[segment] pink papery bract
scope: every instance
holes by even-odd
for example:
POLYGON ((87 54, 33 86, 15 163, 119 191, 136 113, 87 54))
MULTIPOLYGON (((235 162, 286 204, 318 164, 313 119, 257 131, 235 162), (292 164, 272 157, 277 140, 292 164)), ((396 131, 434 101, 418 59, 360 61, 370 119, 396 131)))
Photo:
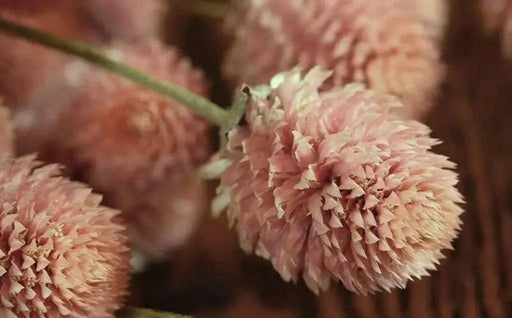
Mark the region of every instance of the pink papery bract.
POLYGON ((449 249, 459 230, 462 198, 456 188, 457 174, 451 170, 455 165, 445 157, 429 151, 438 141, 429 136, 429 128, 418 122, 396 120, 389 112, 402 105, 396 98, 377 94, 356 84, 325 91, 319 89, 331 74, 314 67, 303 79, 299 70, 283 73, 273 78, 270 86, 252 88, 247 106, 246 124, 230 131, 226 147, 220 151, 206 171, 214 175, 225 168, 213 207, 216 214, 226 209, 229 220, 236 228, 242 248, 270 260, 285 281, 296 280, 301 273, 308 286, 317 293, 328 288, 331 280, 340 280, 349 290, 364 294, 398 286, 403 288, 411 277, 428 275, 442 257, 441 249, 449 249))
POLYGON ((56 165, 42 165, 29 156, 14 160, 0 162, 0 316, 8 318, 63 317, 83 317, 114 318, 114 312, 122 306, 123 297, 127 294, 130 263, 124 227, 118 223, 118 211, 100 206, 101 196, 91 193, 91 189, 80 183, 70 181, 60 176, 59 169, 56 165))

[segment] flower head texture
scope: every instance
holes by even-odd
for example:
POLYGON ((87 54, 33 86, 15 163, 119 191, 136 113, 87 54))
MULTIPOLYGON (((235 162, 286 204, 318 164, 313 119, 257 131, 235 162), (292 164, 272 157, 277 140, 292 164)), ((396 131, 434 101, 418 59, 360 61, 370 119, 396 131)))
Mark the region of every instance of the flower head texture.
POLYGON ((0 100, 0 160, 1 162, 4 158, 12 156, 14 147, 13 142, 14 142, 13 127, 9 110, 2 105, 0 100))
POLYGON ((439 142, 429 137, 429 128, 415 121, 400 121, 390 115, 391 109, 402 106, 396 98, 378 94, 355 84, 326 91, 318 90, 331 74, 314 67, 303 79, 299 70, 283 73, 273 78, 271 85, 252 89, 247 103, 246 124, 230 131, 227 144, 205 171, 213 175, 220 172, 221 182, 212 208, 216 214, 226 209, 229 220, 236 228, 242 248, 270 260, 285 281, 296 280, 301 273, 308 286, 317 293, 328 288, 331 280, 340 280, 350 291, 364 293, 404 286, 411 277, 428 275, 442 257, 441 250, 450 247, 459 230, 462 198, 456 188, 457 174, 450 170, 455 165, 446 158, 429 150, 439 142))
POLYGON ((90 317, 107 318, 114 317, 114 311, 120 308, 128 287, 129 251, 126 245, 127 238, 123 233, 123 227, 116 222, 118 211, 100 206, 101 196, 92 194, 90 189, 85 185, 67 180, 59 175, 59 168, 54 165, 43 166, 31 157, 24 157, 14 160, 4 160, 0 164, 0 316, 8 318, 56 317, 90 317))
MULTIPOLYGON (((207 121, 174 101, 159 94, 129 82, 115 75, 80 64, 77 68, 86 67, 86 70, 78 70, 80 92, 74 97, 62 116, 62 145, 73 154, 73 165, 86 166, 88 183, 103 189, 112 189, 121 184, 129 184, 137 188, 146 188, 153 182, 157 182, 165 178, 168 171, 175 169, 189 170, 206 160, 209 153, 208 133, 210 126, 207 121)), ((159 78, 173 83, 202 96, 206 95, 207 85, 202 73, 191 66, 190 62, 172 48, 168 48, 156 41, 147 41, 134 46, 120 44, 108 50, 112 56, 124 61, 159 78)))
POLYGON ((245 0, 229 19, 228 26, 234 34, 234 42, 224 62, 224 74, 235 84, 257 85, 267 83, 274 74, 299 65, 305 70, 319 64, 335 72, 325 85, 329 87, 342 85, 353 82, 361 82, 379 92, 398 96, 406 106, 399 110, 403 115, 409 117, 418 117, 425 113, 431 105, 444 69, 440 61, 440 54, 437 41, 432 35, 431 28, 424 23, 428 19, 428 9, 420 10, 415 1, 393 0, 245 0))

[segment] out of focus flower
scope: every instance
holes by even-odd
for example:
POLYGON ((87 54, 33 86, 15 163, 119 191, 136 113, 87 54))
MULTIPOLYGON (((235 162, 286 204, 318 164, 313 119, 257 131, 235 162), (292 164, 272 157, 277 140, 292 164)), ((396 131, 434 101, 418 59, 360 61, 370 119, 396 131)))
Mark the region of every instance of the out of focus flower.
POLYGON ((213 207, 215 214, 227 209, 229 221, 236 226, 242 248, 270 260, 285 281, 296 280, 301 272, 306 283, 315 292, 328 289, 331 279, 339 280, 350 290, 362 293, 405 286, 409 278, 428 275, 442 257, 441 250, 450 247, 459 230, 462 198, 456 188, 457 174, 450 170, 455 165, 446 158, 429 150, 439 142, 429 137, 429 128, 417 122, 396 120, 389 113, 401 104, 393 97, 380 95, 355 84, 326 91, 318 91, 331 74, 314 67, 303 79, 298 70, 276 75, 270 85, 252 89, 247 103, 246 124, 231 131, 226 146, 204 172, 212 174, 221 172, 221 183, 213 207))
POLYGON ((12 156, 14 147, 13 144, 14 139, 13 132, 13 127, 9 110, 2 105, 0 99, 0 160, 1 162, 4 158, 12 156))
MULTIPOLYGON (((24 151, 44 153, 45 159, 62 163, 96 189, 104 194, 108 204, 121 210, 137 245, 150 248, 147 252, 160 251, 182 244, 194 228, 204 205, 204 186, 194 180, 194 170, 207 159, 211 152, 209 133, 211 126, 207 121, 173 100, 109 73, 76 61, 67 70, 69 77, 78 91, 68 104, 54 109, 54 115, 42 124, 40 114, 41 108, 31 109, 19 116, 21 133, 26 144, 33 145, 33 140, 41 138, 47 140, 38 145, 49 149, 23 147, 24 151)), ((202 96, 207 94, 207 84, 204 76, 173 48, 169 48, 156 41, 145 41, 135 45, 116 44, 108 50, 111 56, 134 66, 162 80, 166 80, 202 96)))
MULTIPOLYGON (((159 182, 166 179, 167 173, 176 169, 180 171, 190 171, 204 161, 210 152, 208 133, 211 126, 206 120, 176 102, 157 93, 127 81, 113 74, 80 63, 76 68, 76 79, 80 90, 62 116, 60 133, 63 146, 73 155, 73 166, 86 166, 88 171, 86 178, 92 184, 103 190, 111 190, 125 183, 135 188, 146 189, 153 182, 159 182)), ((201 72, 193 68, 189 60, 180 55, 174 48, 169 48, 156 41, 145 41, 135 46, 120 44, 109 49, 110 55, 151 74, 162 80, 170 82, 202 96, 207 95, 207 83, 201 72)))
POLYGON ((114 311, 120 308, 128 287, 129 251, 126 245, 127 237, 122 233, 123 227, 116 222, 118 211, 100 206, 101 196, 93 194, 87 186, 60 177, 58 167, 54 165, 43 166, 31 157, 24 157, 20 159, 0 162, 0 269, 0 316, 8 318, 23 317, 94 317, 105 318, 114 317, 114 311))
MULTIPOLYGON (((66 56, 53 50, 19 39, 4 34, 0 34, 0 80, 0 92, 9 107, 19 108, 39 99, 50 86, 54 85, 68 59, 66 56)), ((25 1, 5 0, 0 3, 0 16, 21 23, 69 38, 91 42, 95 42, 99 37, 99 31, 92 25, 88 23, 87 16, 78 9, 78 4, 73 1, 58 0, 52 1, 50 5, 45 1, 25 1)))
POLYGON ((421 10, 414 1, 392 0, 375 1, 371 0, 332 0, 328 1, 306 0, 293 1, 273 0, 248 0, 243 2, 229 19, 229 26, 236 37, 224 63, 224 73, 235 84, 245 83, 253 85, 266 83, 276 73, 298 65, 307 69, 319 64, 334 71, 334 76, 326 83, 326 87, 339 86, 352 82, 363 82, 370 88, 382 93, 387 93, 398 96, 406 106, 399 111, 405 115, 416 117, 424 114, 431 105, 443 72, 437 40, 432 35, 432 28, 425 24, 429 15, 421 10))
POLYGON ((87 4, 91 9, 94 15, 105 28, 108 33, 115 38, 119 38, 127 40, 139 40, 159 36, 166 9, 165 2, 160 0, 88 0, 87 4))

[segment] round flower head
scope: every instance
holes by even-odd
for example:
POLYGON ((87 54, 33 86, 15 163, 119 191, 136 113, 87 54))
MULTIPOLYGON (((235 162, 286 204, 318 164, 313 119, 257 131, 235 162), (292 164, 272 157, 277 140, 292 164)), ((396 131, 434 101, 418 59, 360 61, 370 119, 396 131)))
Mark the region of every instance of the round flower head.
MULTIPOLYGON (((79 63, 76 71, 81 90, 61 117, 63 125, 61 132, 63 147, 69 150, 73 157, 74 165, 83 166, 88 170, 86 179, 93 185, 106 190, 112 189, 121 184, 128 184, 137 188, 146 188, 153 182, 164 180, 167 172, 174 169, 185 170, 192 169, 206 159, 209 153, 208 131, 210 127, 207 121, 171 99, 114 75, 79 63), (82 66, 88 69, 82 70, 82 66)), ((202 73, 192 68, 190 62, 181 56, 172 48, 168 48, 156 41, 148 41, 135 46, 119 45, 110 49, 110 55, 130 64, 159 78, 173 83, 202 96, 206 95, 207 85, 202 73)))
MULTIPOLYGON (((197 185, 193 192, 197 198, 188 197, 190 210, 178 212, 180 204, 165 204, 165 212, 155 210, 160 208, 155 202, 155 192, 179 202, 193 174, 194 169, 205 161, 210 153, 209 138, 210 123, 173 100, 111 74, 80 64, 74 66, 74 72, 81 87, 79 92, 59 117, 53 146, 56 150, 50 158, 62 163, 81 174, 87 183, 104 193, 109 204, 122 210, 131 232, 136 232, 148 222, 161 227, 153 228, 156 233, 160 228, 169 238, 177 233, 191 232, 184 230, 193 228, 199 210, 202 185, 197 185), (195 214, 184 219, 191 223, 176 230, 164 227, 170 222, 155 222, 165 213, 171 220, 184 212, 195 214), (140 222, 141 215, 151 220, 140 222), (154 214, 140 212, 155 209, 154 214), (176 184, 169 184, 168 179, 172 179, 176 184)), ((178 54, 176 50, 164 46, 158 42, 151 41, 132 46, 118 45, 110 49, 111 55, 159 78, 173 83, 200 95, 206 95, 207 85, 202 73, 192 67, 189 61, 178 54)), ((166 241, 172 246, 181 244, 187 236, 183 235, 181 239, 166 241)), ((154 247, 160 250, 171 246, 158 246, 154 241, 154 247)), ((146 246, 148 242, 140 242, 146 246)))
POLYGON ((306 284, 317 293, 328 288, 331 279, 339 280, 353 292, 364 293, 404 286, 411 277, 427 275, 442 256, 441 250, 450 247, 459 230, 461 209, 457 204, 463 201, 454 186, 457 182, 457 175, 449 169, 455 167, 446 157, 432 153, 429 149, 439 142, 429 137, 429 128, 417 122, 395 120, 389 114, 392 109, 402 105, 395 98, 380 95, 355 84, 326 91, 318 89, 331 74, 314 67, 303 79, 298 70, 275 76, 270 85, 250 90, 246 114, 246 124, 231 131, 226 146, 209 168, 213 174, 225 168, 213 207, 217 213, 226 208, 229 219, 236 227, 242 248, 270 260, 285 281, 296 280, 301 272, 306 284))
POLYGON ((128 287, 129 251, 126 245, 127 238, 122 233, 123 227, 116 222, 117 211, 100 206, 101 197, 92 193, 87 186, 60 177, 58 167, 54 165, 43 166, 28 156, 20 159, 0 162, 0 316, 8 318, 23 317, 92 317, 105 318, 114 317, 114 311, 120 308, 128 287))
POLYGON ((107 32, 116 38, 120 38, 128 40, 139 40, 154 37, 159 35, 165 13, 165 8, 164 1, 158 0, 88 0, 88 5, 97 19, 105 28, 107 32))
POLYGON ((224 71, 227 77, 237 84, 259 85, 267 82, 274 74, 298 65, 307 69, 319 64, 334 71, 334 76, 324 85, 328 87, 339 86, 352 82, 363 82, 370 88, 382 93, 387 93, 398 96, 406 106, 399 111, 406 116, 420 116, 429 108, 443 71, 439 58, 440 53, 428 27, 424 23, 425 15, 421 13, 415 2, 398 0, 329 0, 325 1, 311 0, 286 1, 280 0, 245 0, 231 17, 229 25, 233 30, 235 39, 224 65, 224 71))
POLYGON ((10 116, 10 111, 2 105, 0 99, 0 161, 5 158, 12 156, 14 147, 13 144, 14 137, 13 134, 13 127, 10 116))

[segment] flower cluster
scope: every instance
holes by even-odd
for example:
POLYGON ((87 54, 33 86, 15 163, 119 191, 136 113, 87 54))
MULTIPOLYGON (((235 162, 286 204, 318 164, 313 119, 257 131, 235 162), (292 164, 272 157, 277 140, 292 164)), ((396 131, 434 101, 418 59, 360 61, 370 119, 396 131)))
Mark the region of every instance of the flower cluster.
MULTIPOLYGON (((398 96, 406 106, 398 110, 405 116, 419 117, 430 107, 439 82, 443 73, 437 41, 432 35, 432 26, 427 26, 423 20, 429 21, 428 9, 420 10, 415 1, 389 0, 380 1, 368 0, 332 0, 328 1, 306 0, 293 1, 271 0, 249 0, 243 2, 230 19, 229 25, 235 38, 224 64, 224 73, 233 82, 239 84, 259 85, 267 82, 275 74, 298 65, 306 70, 318 64, 334 71, 333 75, 324 86, 335 87, 354 82, 364 83, 373 90, 398 96)), ((436 22, 432 22, 434 28, 438 28, 436 22)))
POLYGON ((127 291, 129 264, 129 251, 126 245, 127 238, 122 232, 123 227, 117 223, 118 211, 100 206, 101 197, 92 193, 85 185, 67 180, 59 176, 59 168, 54 165, 43 166, 31 157, 23 157, 15 160, 4 160, 0 164, 0 316, 9 318, 20 317, 84 317, 114 318, 114 310, 118 310, 127 291))
POLYGON ((429 136, 429 128, 417 122, 393 119, 389 112, 402 105, 395 98, 377 94, 356 84, 330 90, 318 90, 331 74, 315 67, 302 78, 299 69, 273 77, 271 85, 251 89, 246 112, 246 124, 229 132, 227 144, 209 167, 221 175, 221 183, 213 207, 216 213, 226 209, 231 224, 235 224, 242 248, 270 260, 284 280, 296 280, 301 272, 306 283, 315 293, 327 289, 332 278, 340 281, 353 292, 364 293, 404 286, 411 277, 427 275, 442 256, 441 250, 450 247, 459 230, 462 198, 456 188, 457 174, 450 170, 454 165, 447 158, 429 151, 438 142, 429 136))

